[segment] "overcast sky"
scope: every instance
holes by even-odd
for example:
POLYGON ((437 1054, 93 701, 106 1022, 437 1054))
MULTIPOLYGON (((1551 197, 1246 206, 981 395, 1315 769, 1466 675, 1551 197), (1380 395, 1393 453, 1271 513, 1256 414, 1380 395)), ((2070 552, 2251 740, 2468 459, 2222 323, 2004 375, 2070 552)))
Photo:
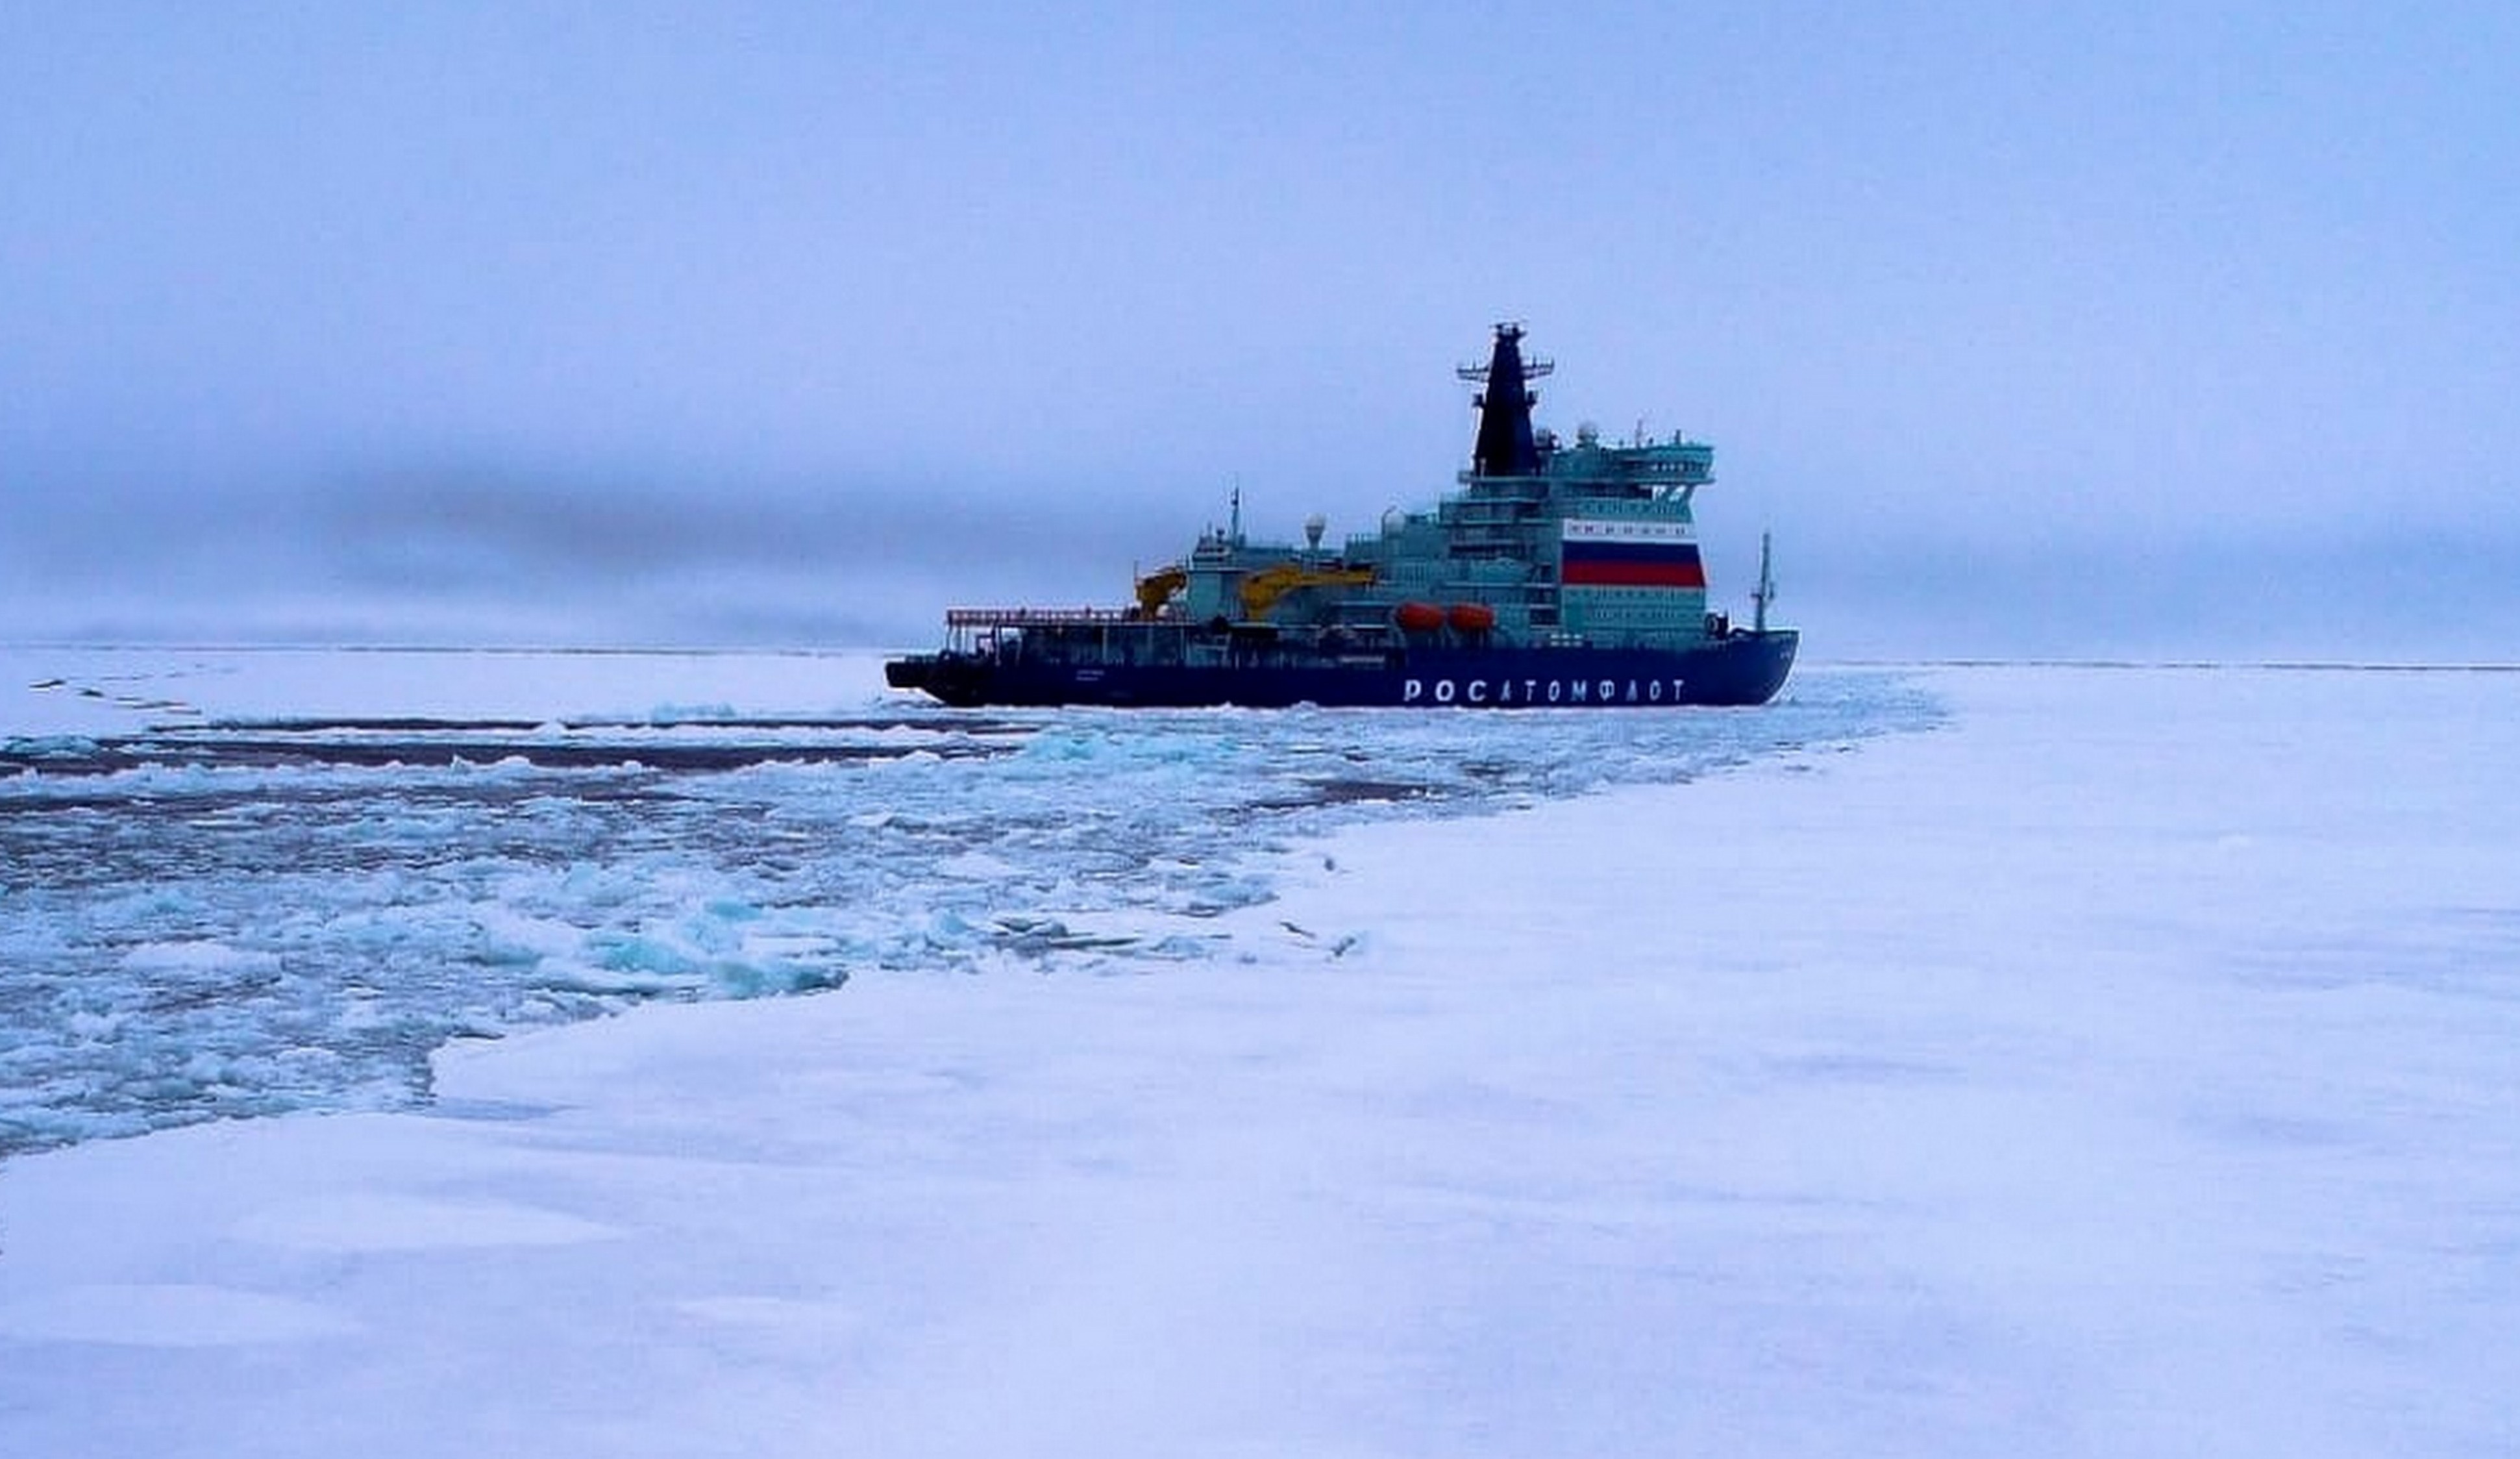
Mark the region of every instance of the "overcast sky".
POLYGON ((2520 7, 2503 3, 1429 4, 132 4, 14 0, 0 31, 0 638, 579 643, 920 644, 948 601, 1114 601, 1244 490, 1250 526, 1291 534, 1317 510, 1339 535, 1449 487, 1474 427, 1454 364, 1482 357, 1491 322, 1519 318, 1559 371, 1543 385, 1542 423, 1712 439, 1720 478, 1698 500, 1719 597, 1740 604, 1766 527, 1815 657, 2001 653, 2345 653, 2520 659, 2520 7))

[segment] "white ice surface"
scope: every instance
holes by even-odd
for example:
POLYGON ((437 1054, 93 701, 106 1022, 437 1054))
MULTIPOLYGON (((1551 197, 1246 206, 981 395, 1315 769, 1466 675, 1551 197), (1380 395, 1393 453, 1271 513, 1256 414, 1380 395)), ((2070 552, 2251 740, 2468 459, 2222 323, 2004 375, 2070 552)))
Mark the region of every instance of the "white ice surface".
POLYGON ((780 996, 877 972, 969 970, 1013 956, 1051 970, 1234 955, 1211 919, 1272 894, 1261 859, 1270 849, 1360 819, 1489 809, 1608 782, 1665 782, 1938 720, 1931 699, 1891 672, 1806 672, 1782 701, 1757 712, 1400 714, 1367 710, 955 712, 895 693, 800 712, 779 695, 834 689, 855 660, 809 656, 255 652, 40 651, 22 698, 48 706, 67 693, 123 725, 0 740, 0 1156, 225 1117, 411 1108, 428 1097, 428 1056, 447 1040, 596 1016, 642 999, 780 996), (163 686, 215 683, 195 716, 122 707, 96 685, 163 686))
POLYGON ((501 651, 430 649, 66 647, 0 644, 0 739, 118 733, 149 725, 262 715, 469 716, 554 712, 634 718, 666 713, 695 718, 721 705, 802 711, 861 703, 881 688, 881 655, 866 652, 501 651), (659 700, 657 685, 674 685, 672 698, 659 700))
POLYGON ((898 972, 809 999, 664 1007, 442 1053, 435 1112, 227 1122, 39 1155, 0 1166, 0 1453, 37 1455, 1328 1454, 2510 1455, 2520 1441, 2520 674, 1944 670, 1956 727, 1678 786, 1627 790, 1486 818, 1366 825, 1283 856, 1281 899, 1219 919, 1248 953, 1132 975, 898 972))

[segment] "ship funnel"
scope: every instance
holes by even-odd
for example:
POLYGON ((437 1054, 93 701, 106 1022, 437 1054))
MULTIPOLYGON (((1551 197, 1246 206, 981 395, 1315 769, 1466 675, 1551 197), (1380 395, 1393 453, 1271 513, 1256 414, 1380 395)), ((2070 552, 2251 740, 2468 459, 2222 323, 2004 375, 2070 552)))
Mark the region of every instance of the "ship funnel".
POLYGON ((1518 323, 1507 322, 1496 325, 1491 359, 1485 366, 1463 366, 1457 372, 1462 379, 1481 384, 1483 388, 1472 398, 1481 415, 1473 449, 1473 472, 1478 477, 1505 477, 1537 475, 1540 466, 1530 410, 1538 398, 1528 383, 1551 374, 1554 364, 1545 359, 1524 360, 1518 345, 1525 332, 1518 323))

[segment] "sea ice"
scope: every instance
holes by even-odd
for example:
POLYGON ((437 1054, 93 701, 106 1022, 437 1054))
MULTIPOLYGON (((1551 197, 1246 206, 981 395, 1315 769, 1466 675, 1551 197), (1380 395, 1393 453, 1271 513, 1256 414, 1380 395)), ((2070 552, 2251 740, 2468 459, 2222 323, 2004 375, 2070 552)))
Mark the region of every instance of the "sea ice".
MULTIPOLYGON (((1381 806, 1464 812, 1610 780, 1659 779, 1931 721, 1931 705, 1892 674, 1819 675, 1768 714, 1412 716, 1349 712, 967 715, 876 696, 839 710, 726 709, 697 723, 589 710, 623 668, 744 676, 744 656, 403 656, 239 655, 197 692, 210 712, 172 726, 136 717, 70 758, 31 753, 0 785, 0 1155, 75 1138, 293 1108, 380 1108, 425 1098, 428 1053, 449 1037, 598 1015, 643 998, 748 997, 829 988, 865 970, 971 969, 1009 954, 1047 964, 1204 957, 1217 946, 1192 924, 1273 894, 1253 857, 1381 806), (469 679, 484 665, 542 676, 457 699, 371 672, 380 664, 469 679), (281 686, 248 692, 253 675, 278 669, 281 686)), ((135 652, 118 658, 116 679, 185 675, 135 652)))
MULTIPOLYGON (((1924 675, 1950 724, 1832 754, 1835 733, 1688 783, 1476 799, 1486 816, 1278 813, 1231 802, 1144 848, 1174 877, 1230 862, 1273 896, 1197 918, 1115 895, 1110 915, 1218 935, 1236 953, 1188 964, 1026 958, 1000 935, 1097 926, 1060 906, 943 904, 910 930, 967 957, 918 956, 871 925, 848 986, 827 998, 670 1004, 438 1050, 435 1105, 403 1113, 229 1121, 14 1158, 0 1169, 0 1446, 49 1456, 539 1453, 1330 1454, 2502 1455, 2520 1439, 2508 1339, 2520 1306, 2520 1117, 2509 1071, 2520 1028, 2519 819, 2520 676, 1975 668, 1924 675)), ((1079 889, 1111 832, 1170 825, 1111 796, 1089 843, 1058 840, 1048 799, 1005 789, 1017 828, 971 842, 942 766, 891 829, 1006 858, 1072 856, 1079 889)), ((665 843, 621 862, 684 880, 663 916, 594 915, 591 929, 674 926, 719 899, 814 924, 788 874, 687 857, 665 843)), ((802 774, 775 805, 836 837, 868 809, 802 774)), ((1322 761, 1288 745, 1278 779, 1299 785, 1322 761)), ((395 884, 427 893, 437 872, 415 861, 395 884)), ((1378 741, 1370 773, 1418 762, 1378 741)), ((1163 757, 1114 744, 1085 763, 1163 757)))

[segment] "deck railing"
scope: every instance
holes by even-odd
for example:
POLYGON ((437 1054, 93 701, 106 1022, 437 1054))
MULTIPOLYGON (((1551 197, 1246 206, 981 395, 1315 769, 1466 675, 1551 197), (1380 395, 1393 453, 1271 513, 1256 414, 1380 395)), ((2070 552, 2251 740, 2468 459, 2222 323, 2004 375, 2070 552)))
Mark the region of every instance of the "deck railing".
POLYGON ((1087 625, 1106 625, 1143 620, 1136 610, 1107 608, 1041 609, 1025 608, 957 608, 947 610, 946 622, 949 628, 990 628, 1087 625))

